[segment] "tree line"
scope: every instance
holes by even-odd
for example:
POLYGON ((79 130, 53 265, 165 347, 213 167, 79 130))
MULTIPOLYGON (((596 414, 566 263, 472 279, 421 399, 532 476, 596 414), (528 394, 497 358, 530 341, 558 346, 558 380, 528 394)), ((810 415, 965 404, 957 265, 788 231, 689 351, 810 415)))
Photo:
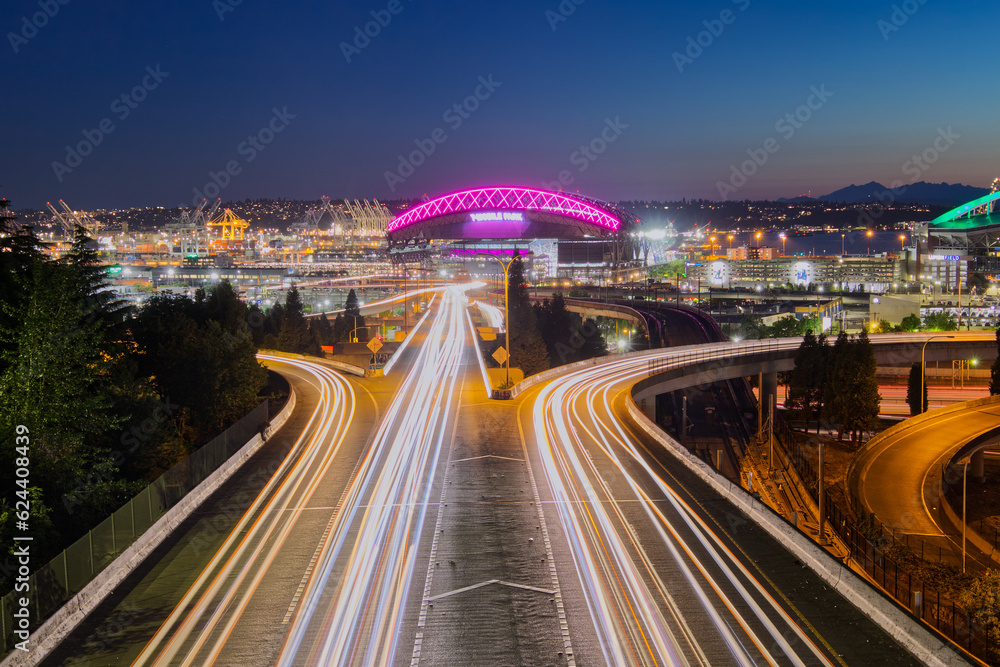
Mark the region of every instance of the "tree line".
POLYGON ((833 345, 829 346, 825 335, 816 336, 810 329, 806 334, 795 356, 795 366, 789 377, 786 407, 798 413, 805 421, 807 431, 812 420, 817 420, 817 432, 824 423, 837 429, 839 441, 848 433, 852 443, 860 445, 863 432, 876 430, 879 425, 880 394, 876 378, 877 366, 873 348, 866 332, 852 337, 843 332, 838 335, 833 345))
MULTIPOLYGON (((138 310, 126 304, 108 287, 94 241, 79 227, 69 252, 59 259, 49 259, 43 243, 30 226, 18 227, 9 216, 0 219, 0 361, 0 453, 9 464, 0 465, 0 488, 15 489, 15 428, 25 426, 30 432, 29 467, 30 524, 38 563, 52 556, 118 508, 154 478, 257 405, 268 374, 255 358, 256 349, 248 323, 249 311, 227 283, 199 291, 195 298, 155 297, 138 310)), ((0 499, 0 540, 10 546, 14 522, 11 497, 0 499)), ((0 573, 0 589, 11 583, 0 573)))
POLYGON ((306 319, 301 296, 296 286, 292 285, 287 294, 285 304, 275 304, 264 313, 257 305, 250 306, 249 320, 260 325, 253 328, 253 340, 259 348, 295 353, 322 356, 322 347, 350 341, 368 342, 368 331, 354 288, 349 291, 343 312, 338 314, 332 323, 325 313, 313 318, 306 319))

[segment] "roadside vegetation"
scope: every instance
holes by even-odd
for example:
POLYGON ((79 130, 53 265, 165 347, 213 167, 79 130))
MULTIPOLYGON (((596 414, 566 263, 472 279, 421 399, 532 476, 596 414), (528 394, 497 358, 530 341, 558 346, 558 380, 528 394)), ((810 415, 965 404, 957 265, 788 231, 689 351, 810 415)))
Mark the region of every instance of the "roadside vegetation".
MULTIPOLYGON (((15 477, 15 428, 25 426, 30 433, 26 494, 29 498, 34 562, 42 564, 118 508, 153 479, 258 405, 268 372, 255 361, 256 346, 248 327, 248 310, 227 282, 198 292, 194 300, 165 296, 151 298, 138 310, 123 304, 107 286, 95 243, 79 228, 70 253, 55 261, 43 254, 44 244, 30 227, 19 227, 0 215, 6 234, 0 235, 0 451, 0 488, 12 491, 0 501, 0 541, 6 546, 0 564, 9 563, 14 523, 13 491, 20 488, 15 477)), ((10 568, 0 568, 0 591, 10 587, 10 568)))

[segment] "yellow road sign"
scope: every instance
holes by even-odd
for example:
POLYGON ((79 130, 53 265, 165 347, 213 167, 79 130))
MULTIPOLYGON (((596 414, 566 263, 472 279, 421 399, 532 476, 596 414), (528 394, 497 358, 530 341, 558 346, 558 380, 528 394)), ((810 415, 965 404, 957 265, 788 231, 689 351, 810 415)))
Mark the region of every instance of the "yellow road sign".
POLYGON ((492 356, 496 360, 498 364, 503 365, 507 360, 509 356, 506 350, 501 346, 496 350, 492 356))

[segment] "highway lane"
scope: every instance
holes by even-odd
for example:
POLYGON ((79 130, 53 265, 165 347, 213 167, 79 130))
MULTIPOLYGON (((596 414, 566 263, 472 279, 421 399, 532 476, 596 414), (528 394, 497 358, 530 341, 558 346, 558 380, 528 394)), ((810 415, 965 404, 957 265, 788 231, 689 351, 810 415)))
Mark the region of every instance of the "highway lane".
POLYGON ((274 631, 262 636, 237 627, 247 607, 267 605, 276 617, 293 601, 291 596, 267 597, 255 595, 274 564, 280 559, 280 572, 308 555, 299 548, 302 534, 309 529, 299 523, 313 523, 313 532, 326 515, 336 515, 337 503, 323 483, 327 473, 337 462, 353 419, 357 398, 354 388, 343 377, 321 365, 264 356, 264 361, 292 366, 310 373, 319 383, 320 399, 312 418, 296 444, 297 455, 288 457, 264 488, 135 660, 135 664, 180 665, 219 663, 239 664, 246 658, 265 651, 274 631))
MULTIPOLYGON (((242 580, 230 600, 236 607, 245 606, 239 597, 254 585, 254 573, 240 569, 251 562, 260 562, 285 532, 281 564, 287 575, 297 566, 305 570, 312 552, 307 546, 294 556, 286 552, 295 540, 288 541, 287 531, 294 527, 296 538, 319 540, 327 520, 318 508, 334 504, 362 450, 366 437, 379 413, 367 390, 352 385, 325 367, 284 359, 267 359, 267 366, 284 374, 296 392, 297 404, 287 423, 265 445, 179 527, 45 660, 44 664, 103 665, 134 662, 144 652, 143 662, 149 662, 166 651, 180 655, 200 639, 189 628, 181 631, 178 614, 191 612, 223 569, 242 580), (325 467, 326 475, 318 489, 309 479, 325 467), (314 506, 306 510, 302 503, 311 485, 314 506), (268 526, 262 517, 271 517, 275 526, 268 526), (165 622, 173 629, 164 633, 165 622)), ((247 646, 250 651, 282 639, 283 632, 275 638, 275 624, 263 624, 247 646)), ((200 629, 214 627, 206 636, 213 643, 226 626, 206 613, 194 624, 200 629)), ((296 584, 272 599, 285 613, 296 584)), ((258 584, 272 593, 270 578, 258 584)), ((244 619, 257 618, 252 604, 244 619)))
MULTIPOLYGON (((947 462, 963 445, 979 435, 1000 427, 1000 405, 995 404, 969 408, 927 421, 887 437, 871 448, 863 452, 856 464, 857 495, 863 506, 905 541, 907 535, 911 536, 911 546, 916 545, 917 554, 921 551, 919 544, 923 541, 925 555, 937 557, 936 551, 940 546, 944 559, 953 563, 961 563, 961 536, 953 530, 944 530, 950 524, 942 518, 942 503, 947 501, 940 494, 940 477, 947 462)), ((968 556, 982 567, 995 566, 991 559, 969 543, 967 547, 968 556)))
MULTIPOLYGON (((670 359, 685 353, 681 350, 608 361, 594 368, 575 371, 530 392, 524 398, 522 426, 536 447, 538 464, 544 472, 549 499, 542 498, 555 540, 566 544, 595 634, 590 648, 574 634, 577 651, 598 651, 604 663, 636 665, 673 664, 780 664, 801 665, 872 664, 872 658, 892 664, 917 664, 912 658, 863 615, 805 571, 777 544, 695 479, 652 454, 644 440, 621 418, 623 391, 646 375, 650 356, 670 359), (853 632, 863 632, 868 639, 860 644, 853 632)), ((704 346, 727 359, 740 344, 704 346)))
POLYGON ((431 483, 457 421, 456 398, 466 345, 466 301, 462 288, 450 288, 441 295, 436 314, 428 323, 410 372, 406 373, 345 496, 342 512, 335 516, 327 535, 318 549, 315 567, 307 581, 276 663, 280 665, 360 665, 393 664, 403 641, 411 651, 413 636, 402 638, 400 633, 416 569, 418 552, 431 505, 431 483))

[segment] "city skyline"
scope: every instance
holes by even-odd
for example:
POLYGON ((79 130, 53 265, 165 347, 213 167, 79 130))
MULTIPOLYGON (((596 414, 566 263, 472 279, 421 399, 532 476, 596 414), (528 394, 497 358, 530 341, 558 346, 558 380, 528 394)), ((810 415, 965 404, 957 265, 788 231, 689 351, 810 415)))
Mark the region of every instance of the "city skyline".
POLYGON ((402 0, 323 7, 271 8, 224 0, 138 8, 114 2, 97 14, 73 3, 14 2, 5 20, 3 58, 10 74, 4 120, 8 161, 0 176, 4 196, 29 209, 62 198, 82 208, 190 204, 214 184, 224 200, 266 197, 314 199, 323 194, 405 199, 493 183, 578 190, 607 199, 768 199, 829 192, 851 184, 931 181, 986 186, 995 174, 990 154, 999 146, 989 124, 990 88, 976 85, 989 66, 987 46, 978 40, 944 39, 988 18, 992 6, 977 1, 961 5, 841 3, 835 8, 803 7, 793 3, 737 0, 693 7, 587 2, 516 3, 493 7, 439 3, 430 8, 402 0))

